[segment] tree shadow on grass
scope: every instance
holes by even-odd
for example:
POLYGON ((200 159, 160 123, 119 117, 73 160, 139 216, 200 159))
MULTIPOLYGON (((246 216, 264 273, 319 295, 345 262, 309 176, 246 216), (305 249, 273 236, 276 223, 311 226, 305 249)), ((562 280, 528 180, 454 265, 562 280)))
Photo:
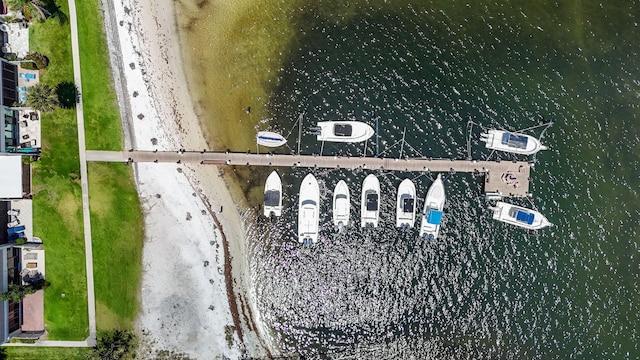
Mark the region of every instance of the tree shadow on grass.
POLYGON ((60 107, 67 109, 75 108, 76 106, 78 95, 78 90, 76 86, 73 82, 66 81, 59 83, 56 87, 56 92, 59 101, 60 107))

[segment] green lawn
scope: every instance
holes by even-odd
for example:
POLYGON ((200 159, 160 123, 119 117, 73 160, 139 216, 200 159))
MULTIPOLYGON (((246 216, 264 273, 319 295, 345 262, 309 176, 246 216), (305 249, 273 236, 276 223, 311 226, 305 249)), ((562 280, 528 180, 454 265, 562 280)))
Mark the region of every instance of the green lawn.
MULTIPOLYGON (((40 161, 34 163, 33 185, 34 201, 34 234, 42 238, 46 249, 47 280, 52 284, 45 292, 45 323, 50 339, 69 340, 84 340, 88 335, 85 263, 76 115, 75 110, 59 110, 42 115, 42 155, 40 161)), ((97 322, 98 330, 109 330, 115 328, 131 329, 138 310, 138 292, 140 284, 143 226, 142 215, 130 168, 119 164, 90 164, 89 169, 97 322)), ((121 126, 116 99, 112 88, 107 51, 97 0, 77 0, 85 117, 86 140, 88 149, 122 149, 121 126)), ((63 81, 73 81, 69 24, 61 25, 55 18, 42 23, 33 23, 30 28, 30 48, 50 57, 50 66, 41 73, 41 81, 54 86, 63 81)), ((64 13, 68 13, 67 1, 57 0, 64 13)))
POLYGON ((0 360, 5 353, 7 359, 16 360, 39 360, 43 359, 52 360, 75 360, 86 359, 85 356, 91 352, 91 348, 67 348, 45 347, 2 347, 0 350, 0 360))
POLYGON ((93 243, 95 286, 98 330, 133 329, 133 323, 138 310, 138 295, 140 283, 143 228, 143 220, 138 195, 133 183, 131 167, 124 164, 111 164, 89 163, 89 181, 93 243))
MULTIPOLYGON (((100 164, 94 163, 88 165, 92 229, 97 320, 98 330, 132 329, 138 309, 138 295, 140 283, 143 230, 143 218, 131 168, 122 164, 100 164)), ((102 24, 99 0, 84 0, 76 2, 78 14, 83 14, 78 20, 83 90, 84 113, 87 148, 101 150, 122 150, 122 128, 115 93, 113 89, 106 42, 103 27, 96 24, 102 24)))
MULTIPOLYGON (((79 162, 76 117, 75 110, 58 109, 52 113, 45 114, 41 122, 42 130, 42 155, 40 161, 35 162, 33 167, 34 219, 34 235, 42 238, 46 251, 46 266, 47 280, 52 284, 45 292, 45 323, 50 339, 69 340, 84 340, 88 335, 86 280, 81 199, 81 189, 79 183, 79 162)), ((61 26, 57 20, 50 20, 44 23, 33 23, 30 28, 30 48, 49 57, 51 65, 41 73, 41 81, 55 87, 61 81, 73 81, 70 39, 70 32, 68 24, 61 26)), ((66 2, 60 2, 64 12, 68 13, 66 2)))
POLYGON ((100 150, 123 150, 122 129, 116 96, 112 86, 111 72, 109 64, 108 52, 101 15, 99 0, 84 0, 76 2, 78 16, 78 27, 81 58, 81 64, 86 142, 87 149, 100 150))

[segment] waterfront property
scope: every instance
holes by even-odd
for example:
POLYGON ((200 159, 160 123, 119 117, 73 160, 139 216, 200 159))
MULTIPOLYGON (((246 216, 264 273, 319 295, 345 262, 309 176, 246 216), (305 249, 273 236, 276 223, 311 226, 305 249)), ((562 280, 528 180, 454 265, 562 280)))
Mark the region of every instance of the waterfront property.
MULTIPOLYGON (((0 166, 3 170, 0 180, 0 292, 6 292, 11 285, 32 285, 44 282, 45 270, 45 256, 40 239, 33 236, 31 188, 31 168, 29 164, 22 161, 22 156, 11 154, 0 154, 0 166)), ((43 290, 38 290, 34 293, 26 295, 21 301, 0 301, 0 342, 5 342, 14 337, 34 339, 44 334, 44 297, 43 290)))

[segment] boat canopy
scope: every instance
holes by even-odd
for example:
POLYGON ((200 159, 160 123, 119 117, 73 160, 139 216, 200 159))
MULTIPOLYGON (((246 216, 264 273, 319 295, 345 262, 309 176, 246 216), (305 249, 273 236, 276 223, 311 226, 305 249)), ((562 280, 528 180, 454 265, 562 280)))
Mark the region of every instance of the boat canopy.
POLYGON ((378 198, 377 194, 373 191, 367 191, 366 198, 366 207, 367 211, 377 211, 378 209, 378 198))
POLYGON ((529 224, 529 225, 533 224, 534 219, 534 215, 533 213, 529 213, 522 211, 517 211, 516 216, 516 220, 522 222, 529 224))
MULTIPOLYGON (((414 198, 408 196, 403 199, 403 212, 407 213, 415 211, 414 210, 414 198)), ((402 195, 405 196, 407 195, 402 195)))
POLYGON ((503 133, 501 144, 520 149, 526 149, 528 140, 528 137, 524 135, 519 135, 507 132, 503 133))
POLYGON ((430 224, 436 225, 440 225, 443 216, 443 212, 441 211, 431 209, 428 213, 427 218, 427 222, 430 224))
POLYGON ((336 197, 336 199, 347 199, 347 196, 344 194, 337 194, 336 197))
POLYGON ((343 136, 347 137, 348 136, 352 136, 352 126, 348 124, 335 124, 334 127, 334 134, 337 136, 343 136))
POLYGON ((280 198, 280 192, 276 190, 268 190, 264 195, 264 200, 265 206, 279 206, 280 198))
POLYGON ((310 205, 315 206, 316 204, 316 202, 312 200, 304 200, 301 205, 304 207, 306 205, 310 205))

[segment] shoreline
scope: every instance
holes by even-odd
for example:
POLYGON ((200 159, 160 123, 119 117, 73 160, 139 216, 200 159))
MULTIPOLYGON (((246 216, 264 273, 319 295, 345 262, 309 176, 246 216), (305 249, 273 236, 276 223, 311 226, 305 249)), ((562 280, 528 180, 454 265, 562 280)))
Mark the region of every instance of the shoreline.
MULTIPOLYGON (((145 217, 145 239, 143 251, 143 270, 137 331, 141 341, 140 356, 145 357, 160 351, 169 351, 199 357, 209 357, 213 355, 238 356, 245 354, 261 356, 269 354, 269 346, 254 325, 260 321, 251 314, 258 314, 251 296, 244 230, 240 210, 234 203, 227 185, 215 166, 187 166, 183 164, 139 164, 134 167, 134 176, 145 217), (224 216, 215 215, 218 208, 224 209, 224 216), (231 341, 228 329, 234 329, 231 341)), ((199 149, 208 147, 201 130, 195 107, 191 100, 184 71, 174 6, 171 0, 156 2, 150 0, 122 0, 114 3, 102 2, 106 36, 108 40, 113 79, 119 101, 126 147, 144 150, 175 150, 180 148, 199 149)))

